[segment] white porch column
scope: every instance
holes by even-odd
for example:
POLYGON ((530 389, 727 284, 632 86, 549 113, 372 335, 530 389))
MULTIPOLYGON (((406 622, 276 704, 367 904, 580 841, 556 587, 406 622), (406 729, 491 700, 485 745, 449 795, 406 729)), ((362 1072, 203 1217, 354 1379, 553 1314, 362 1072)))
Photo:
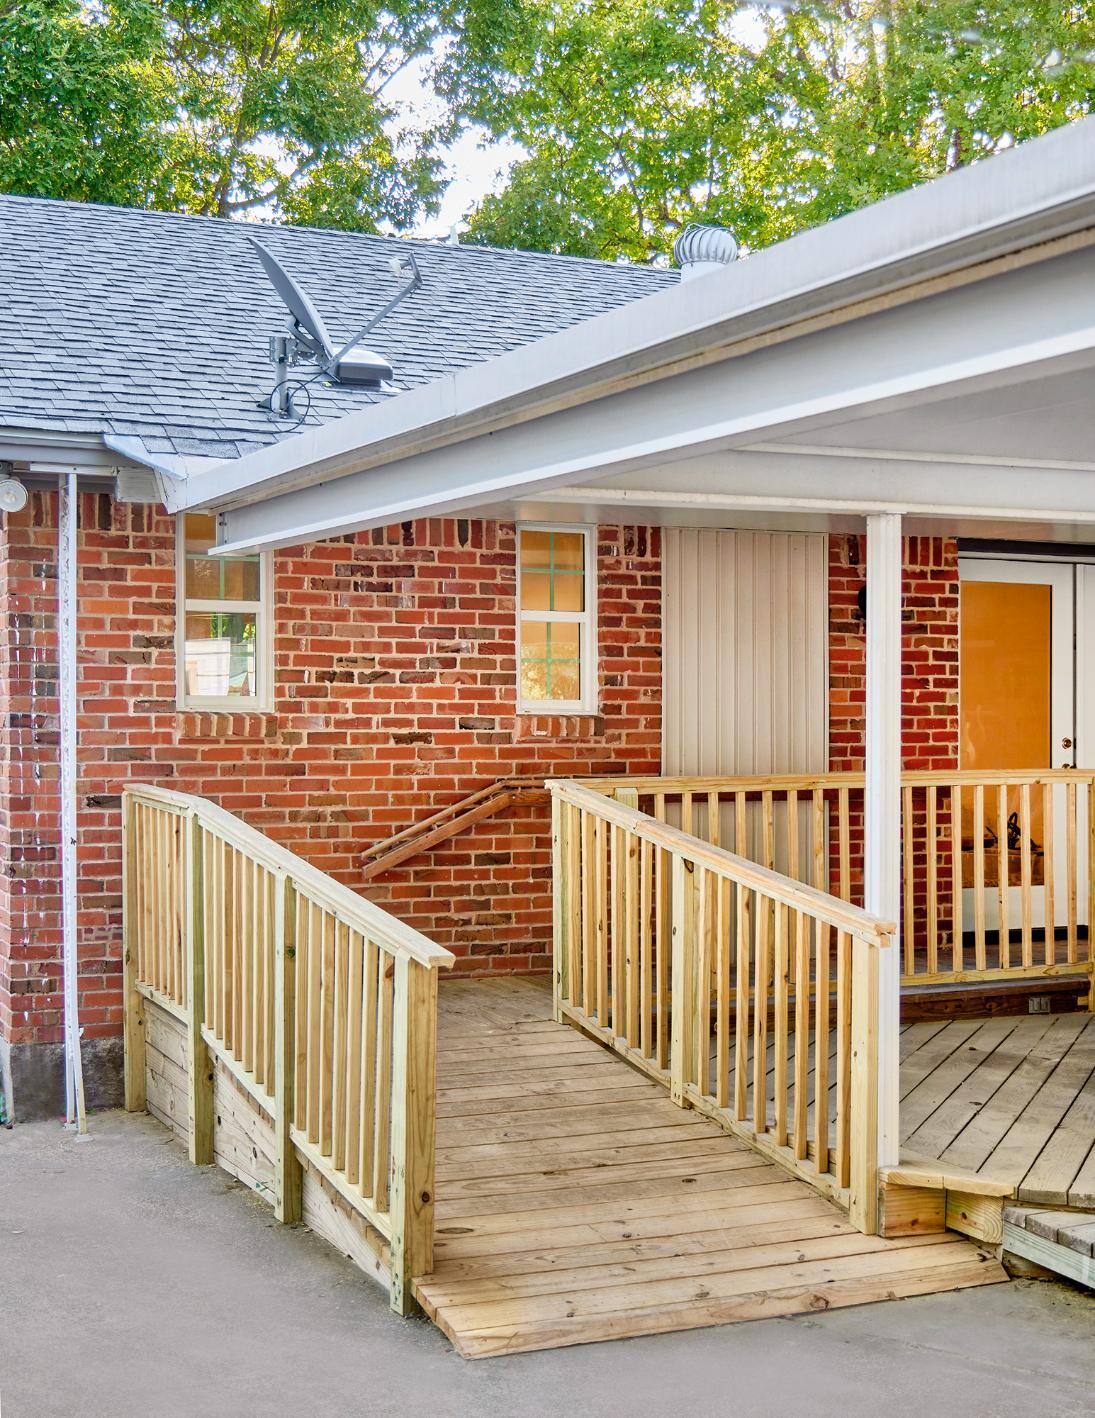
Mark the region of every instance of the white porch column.
MULTIPOLYGON (((900 923, 901 763, 901 592, 902 558, 901 515, 882 513, 867 516, 865 880, 865 909, 875 916, 900 923)), ((901 950, 899 929, 890 948, 879 952, 878 987, 878 1165, 895 1165, 899 1160, 899 1049, 901 950)))

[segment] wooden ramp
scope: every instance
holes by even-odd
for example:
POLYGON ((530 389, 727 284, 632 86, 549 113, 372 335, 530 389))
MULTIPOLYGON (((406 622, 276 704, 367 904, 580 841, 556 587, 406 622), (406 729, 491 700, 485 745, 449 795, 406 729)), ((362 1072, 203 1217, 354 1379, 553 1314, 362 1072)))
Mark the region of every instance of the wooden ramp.
POLYGON ((440 990, 435 1269, 413 1285, 419 1302, 465 1357, 480 1357, 779 1316, 990 1283, 1007 1278, 996 1261, 953 1233, 888 1240, 860 1235, 834 1205, 704 1119, 673 1106, 664 1090, 575 1029, 550 1021, 550 995, 538 981, 510 980, 442 983, 440 990))

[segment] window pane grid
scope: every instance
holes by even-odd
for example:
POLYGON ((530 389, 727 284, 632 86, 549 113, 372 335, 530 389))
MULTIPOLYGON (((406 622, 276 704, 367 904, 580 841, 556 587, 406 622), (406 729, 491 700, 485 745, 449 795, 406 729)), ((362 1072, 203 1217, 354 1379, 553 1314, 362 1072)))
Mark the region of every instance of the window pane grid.
POLYGON ((589 712, 593 589, 590 582, 589 535, 585 529, 554 529, 534 526, 518 528, 519 621, 518 650, 518 707, 533 711, 542 706, 558 712, 589 712))
POLYGON ((181 702, 199 705, 254 704, 262 698, 262 681, 267 672, 264 636, 266 623, 265 564, 262 556, 226 559, 207 555, 205 550, 213 545, 214 519, 204 514, 184 514, 179 520, 179 683, 181 702))

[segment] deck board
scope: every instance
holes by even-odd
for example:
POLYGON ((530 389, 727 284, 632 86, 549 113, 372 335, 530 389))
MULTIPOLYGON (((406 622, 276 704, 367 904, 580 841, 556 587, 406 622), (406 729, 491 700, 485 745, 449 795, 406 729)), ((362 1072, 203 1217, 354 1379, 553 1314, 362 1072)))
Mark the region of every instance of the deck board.
POLYGON ((446 982, 440 989, 435 1264, 432 1274, 414 1282, 418 1301, 465 1356, 476 1357, 720 1324, 995 1282, 1005 1278, 1000 1266, 971 1243, 950 1234, 889 1240, 859 1235, 836 1206, 705 1119, 673 1106, 663 1089, 572 1028, 549 1021, 550 997, 535 981, 446 982))
POLYGON ((1066 1014, 955 1021, 940 1028, 936 1022, 907 1024, 902 1034, 902 1145, 910 1154, 944 1161, 1013 1186, 1020 1201, 1095 1209, 1095 1017, 1088 1014, 1066 1014))

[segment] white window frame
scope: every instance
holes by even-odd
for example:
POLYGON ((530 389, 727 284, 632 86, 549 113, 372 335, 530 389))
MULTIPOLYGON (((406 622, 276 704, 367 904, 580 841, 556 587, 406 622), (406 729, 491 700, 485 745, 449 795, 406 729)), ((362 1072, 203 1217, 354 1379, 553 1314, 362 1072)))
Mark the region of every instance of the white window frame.
POLYGON ((516 525, 517 600, 516 605, 516 676, 517 710, 518 714, 552 715, 597 714, 598 683, 596 527, 585 524, 523 522, 516 525), (522 611, 521 533, 538 531, 583 535, 584 541, 584 610, 580 612, 562 611, 522 611), (577 700, 526 700, 521 695, 521 627, 526 622, 579 624, 581 698, 577 700))
POLYGON ((188 598, 186 594, 186 559, 185 512, 176 516, 176 700, 179 709, 210 710, 245 712, 268 712, 272 709, 273 689, 273 673, 272 554, 266 551, 259 554, 259 599, 253 601, 188 598), (185 662, 186 637, 185 626, 187 611, 195 613, 250 613, 256 616, 257 692, 250 696, 197 696, 186 693, 185 662))

